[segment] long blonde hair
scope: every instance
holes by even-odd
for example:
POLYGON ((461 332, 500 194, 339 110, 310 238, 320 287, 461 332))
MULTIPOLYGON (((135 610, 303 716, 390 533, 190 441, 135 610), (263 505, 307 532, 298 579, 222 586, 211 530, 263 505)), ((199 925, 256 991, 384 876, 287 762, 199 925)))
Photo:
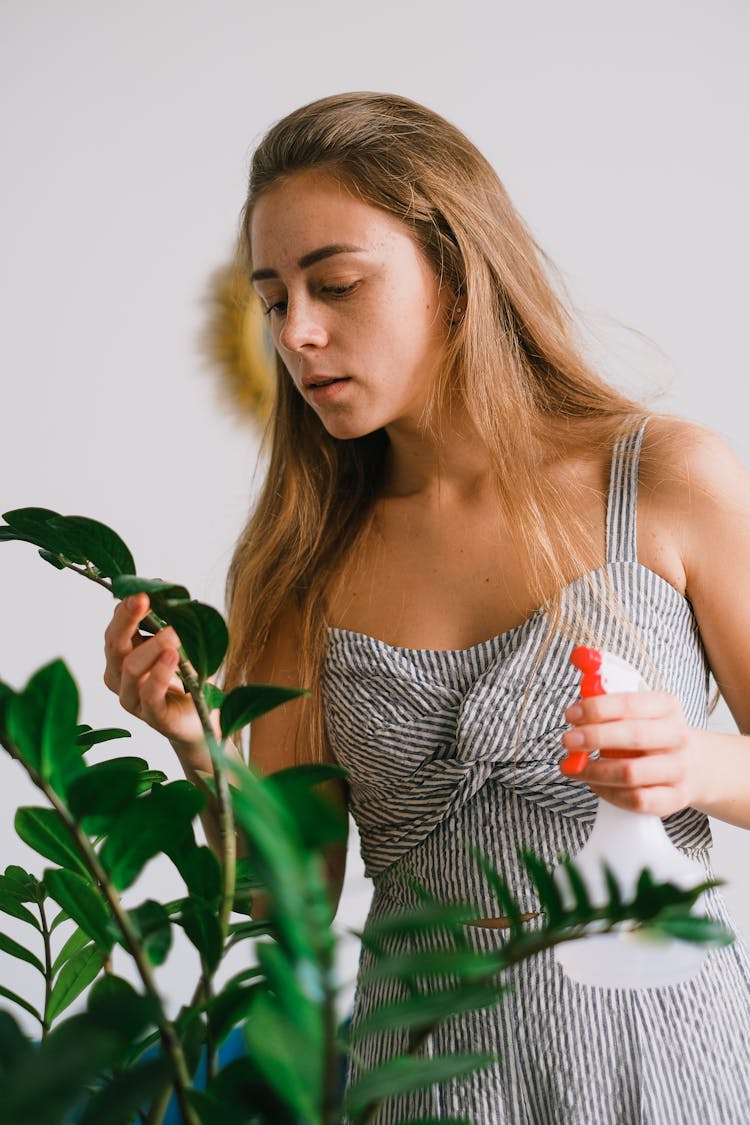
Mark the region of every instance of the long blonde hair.
MULTIPOLYGON (((501 509, 511 527, 539 602, 554 600, 564 586, 590 566, 591 549, 575 531, 583 525, 567 497, 551 488, 539 469, 539 447, 560 452, 610 447, 625 418, 643 415, 642 408, 605 383, 583 360, 571 315, 551 282, 546 261, 490 164, 459 130, 438 115, 408 99, 379 93, 348 93, 324 98, 298 109, 273 126, 254 152, 241 227, 241 248, 250 262, 250 223, 255 202, 288 175, 313 168, 329 171, 367 202, 396 216, 408 229, 463 313, 447 331, 445 365, 437 377, 425 427, 431 427, 454 402, 464 408, 485 444, 493 467, 501 509)), ((315 758, 324 755, 325 737, 320 695, 321 672, 327 639, 326 591, 368 523, 382 483, 388 439, 382 430, 346 442, 332 437, 295 388, 278 358, 276 400, 267 431, 268 469, 260 497, 236 547, 228 578, 230 646, 225 667, 226 686, 244 682, 282 614, 292 606, 300 621, 298 682, 313 690, 312 721, 306 724, 307 752, 315 758)))

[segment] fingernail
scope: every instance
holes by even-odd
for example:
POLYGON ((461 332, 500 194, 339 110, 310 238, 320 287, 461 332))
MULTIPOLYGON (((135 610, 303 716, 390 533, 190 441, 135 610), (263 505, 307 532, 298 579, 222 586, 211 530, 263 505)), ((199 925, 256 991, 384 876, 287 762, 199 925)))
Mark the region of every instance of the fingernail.
POLYGON ((584 751, 575 751, 567 754, 560 764, 560 768, 563 773, 567 775, 576 775, 582 772, 586 766, 588 761, 588 753, 584 751))
POLYGON ((568 722, 575 722, 583 717, 583 707, 579 704, 572 704, 565 712, 564 716, 568 722))
POLYGON ((583 745, 584 741, 584 734, 578 730, 570 730, 565 732, 564 738, 564 742, 567 749, 572 749, 583 745))

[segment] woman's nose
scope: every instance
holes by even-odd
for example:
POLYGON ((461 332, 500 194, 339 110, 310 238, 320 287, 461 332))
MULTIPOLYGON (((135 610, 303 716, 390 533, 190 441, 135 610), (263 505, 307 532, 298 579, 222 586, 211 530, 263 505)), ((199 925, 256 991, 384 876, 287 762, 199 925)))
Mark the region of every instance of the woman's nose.
POLYGON ((279 345, 289 351, 298 351, 306 346, 321 347, 326 343, 327 339, 326 331, 319 315, 317 315, 313 306, 307 302, 293 304, 289 301, 279 336, 279 345))

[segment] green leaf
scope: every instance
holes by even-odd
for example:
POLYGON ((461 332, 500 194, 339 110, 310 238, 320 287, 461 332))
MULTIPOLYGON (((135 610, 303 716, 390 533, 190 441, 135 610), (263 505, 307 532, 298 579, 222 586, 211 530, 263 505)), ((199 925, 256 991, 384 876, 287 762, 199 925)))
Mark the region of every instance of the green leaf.
POLYGON ((87 1083, 93 1080, 99 1070, 113 1063, 118 1042, 114 1036, 106 1036, 83 1015, 60 1022, 40 1046, 17 1058, 4 1076, 0 1112, 1 1125, 56 1125, 71 1120, 72 1107, 80 1105, 81 1093, 87 1083))
POLYGON ((157 966, 164 963, 171 947, 172 935, 170 916, 161 904, 153 900, 147 900, 143 903, 129 912, 130 919, 143 943, 147 955, 151 963, 157 966))
POLYGON ((475 845, 469 842, 469 847, 498 902, 501 915, 508 918, 511 939, 520 936, 523 932, 523 921, 522 912, 507 883, 494 866, 475 845))
POLYGON ((228 634, 226 624, 220 613, 212 607, 196 601, 174 603, 157 600, 154 607, 159 616, 176 630, 186 654, 200 681, 204 680, 218 669, 224 657, 228 643, 228 634))
POLYGON ((214 910, 191 899, 186 899, 182 914, 182 923, 186 934, 211 972, 215 971, 223 953, 223 938, 218 918, 214 910))
POLYGON ((269 685, 250 684, 237 687, 226 695, 220 709, 220 723, 222 735, 225 739, 231 734, 247 725, 287 701, 311 694, 307 690, 269 685))
POLYGON ((552 927, 560 924, 565 914, 561 893, 552 873, 543 862, 534 853, 521 849, 519 855, 531 878, 539 894, 541 908, 547 915, 548 924, 552 927))
POLYGON ((99 892, 88 880, 71 871, 61 870, 48 870, 45 874, 45 884, 53 898, 58 902, 78 926, 87 933, 100 949, 108 954, 114 942, 110 932, 110 912, 99 892))
POLYGON ((77 688, 64 662, 56 660, 35 672, 24 689, 8 702, 6 717, 8 734, 26 764, 39 772, 44 779, 52 782, 54 788, 64 794, 65 781, 84 768, 80 758, 80 750, 76 744, 76 729, 79 700, 77 688))
POLYGON ((681 914, 670 915, 666 914, 655 919, 653 923, 639 932, 646 933, 653 929, 660 933, 691 943, 721 946, 732 944, 735 939, 733 933, 719 921, 706 916, 696 916, 681 914))
POLYGON ((110 1080, 103 1089, 90 1100, 83 1115, 79 1120, 81 1125, 130 1125, 139 1109, 148 1104, 172 1081, 171 1065, 167 1059, 158 1057, 145 1061, 110 1080))
POLYGON ((43 1023, 42 1018, 39 1012, 26 1000, 14 992, 0 985, 0 996, 15 1003, 39 1021, 40 1025, 43 1023))
POLYGON ((12 688, 3 681, 0 681, 0 735, 5 736, 7 731, 6 719, 8 706, 11 700, 16 694, 12 688))
POLYGON ((62 968, 53 987, 45 1014, 46 1018, 50 1023, 76 999, 95 978, 101 970, 106 959, 106 954, 92 944, 86 947, 72 957, 62 968))
POLYGON ((99 855, 118 890, 123 890, 130 886, 149 859, 162 851, 171 856, 186 839, 193 839, 192 822, 204 804, 205 798, 198 789, 187 781, 176 781, 163 786, 154 786, 149 793, 129 806, 115 824, 99 855))
POLYGON ((369 1013, 351 1032, 352 1041, 357 1042, 364 1037, 373 1033, 396 1028, 420 1029, 460 1014, 496 1006, 507 989, 503 986, 480 983, 443 991, 415 994, 405 999, 382 1005, 369 1013))
MULTIPOLYGON (((231 1062, 220 1070, 208 1087, 208 1093, 198 1098, 195 1091, 189 1092, 189 1099, 198 1109, 202 1125, 302 1125, 301 1120, 265 1081, 262 1074, 249 1055, 245 1054, 231 1062), (250 1117, 247 1110, 251 1106, 257 1108, 254 1116, 250 1117)), ((320 1125, 320 1114, 314 1118, 306 1120, 305 1125, 320 1125)))
POLYGON ((112 584, 112 594, 120 600, 139 593, 146 593, 151 597, 155 595, 166 603, 190 602, 190 595, 186 588, 182 586, 166 582, 160 579, 150 579, 141 577, 134 574, 124 573, 114 578, 112 584))
MULTIPOLYGON (((269 774, 263 785, 276 794, 294 820, 305 850, 322 850, 333 844, 345 842, 348 831, 348 814, 345 804, 331 794, 318 791, 313 787, 321 782, 308 775, 308 767, 300 766, 269 774)), ((340 776, 345 772, 333 767, 336 772, 335 776, 340 776)))
POLYGON ((79 856, 72 838, 54 810, 42 808, 24 807, 17 811, 14 822, 17 834, 26 844, 43 856, 62 867, 79 872, 89 879, 91 878, 83 861, 79 856))
POLYGON ((54 932, 57 927, 69 919, 69 917, 64 910, 60 909, 53 920, 50 926, 50 933, 54 932))
POLYGON ((44 549, 40 549, 38 552, 39 556, 45 561, 52 565, 55 569, 62 570, 66 569, 66 564, 59 559, 58 555, 44 549))
POLYGON ((401 1120, 397 1125, 476 1125, 476 1123, 467 1118, 444 1117, 436 1118, 412 1118, 407 1121, 401 1120))
POLYGON ((12 1070, 24 1057, 34 1053, 30 1042, 11 1015, 3 1010, 0 1010, 0 1076, 7 1076, 12 1070))
POLYGON ((206 1009, 212 1036, 217 1045, 224 1041, 236 1025, 247 1017, 256 994, 262 986, 261 982, 256 981, 248 985, 225 985, 221 992, 211 1000, 206 1009))
POLYGON ((250 920, 252 921, 231 923, 227 930, 235 941, 255 938, 272 934, 273 930, 269 922, 262 920, 250 920))
POLYGON ((207 707, 211 710, 220 708, 226 696, 225 692, 212 683, 205 683, 203 687, 203 694, 207 707))
POLYGON ((258 966, 253 966, 236 973, 224 983, 226 988, 231 988, 237 985, 245 983, 250 980, 257 980, 263 977, 263 970, 258 966))
POLYGON ((321 1006, 325 997, 323 975, 320 963, 292 960, 277 942, 258 943, 256 953, 259 965, 263 971, 268 985, 275 997, 276 1004, 284 1014, 292 1020, 300 1033, 304 1036, 308 1050, 323 1051, 323 1035, 321 1006))
POLYGON ((456 926, 473 922, 482 917, 482 912, 476 907, 461 903, 418 906, 410 910, 401 911, 381 917, 369 923, 363 935, 363 939, 367 945, 370 940, 396 935, 426 932, 443 929, 451 929, 456 926))
POLYGON ((44 975, 45 970, 40 960, 23 946, 18 943, 13 939, 4 934, 0 933, 0 952, 4 952, 31 965, 44 975))
POLYGON ((72 932, 61 948, 52 965, 52 975, 54 976, 65 962, 69 960, 75 954, 88 945, 91 940, 86 932, 80 928, 76 928, 72 932))
POLYGON ((42 887, 36 877, 17 865, 8 865, 5 870, 2 880, 2 886, 9 893, 15 894, 23 902, 37 902, 43 893, 42 887))
POLYGON ((89 749, 93 746, 109 741, 131 737, 131 733, 127 730, 123 728, 103 728, 98 730, 94 730, 89 727, 83 728, 79 726, 76 739, 77 745, 81 747, 84 751, 89 749))
POLYGON ((349 1088, 344 1103, 344 1112, 352 1116, 362 1113, 374 1100, 409 1092, 470 1074, 487 1067, 496 1061, 496 1056, 489 1053, 425 1057, 396 1057, 367 1072, 349 1088))
POLYGON ((86 560, 86 556, 77 550, 75 544, 68 539, 62 529, 53 526, 52 522, 62 518, 58 512, 42 508, 24 508, 5 513, 3 517, 8 523, 8 528, 0 527, 0 541, 14 539, 31 543, 43 550, 51 557, 64 556, 71 562, 82 565, 86 560))
POLYGON ((139 789, 139 795, 149 792, 155 785, 160 785, 167 781, 167 776, 163 771, 157 770, 145 770, 139 777, 138 787, 139 789))
POLYGON ((178 1014, 175 1024, 182 1041, 184 1051, 188 1069, 191 1074, 196 1070, 200 1060, 201 1052, 206 1040, 206 1024, 201 1011, 193 1007, 183 1006, 178 1014))
POLYGON ((624 916, 623 902, 619 884, 615 875, 611 868, 607 864, 603 864, 603 871, 605 883, 608 895, 607 914, 612 920, 616 920, 624 916))
POLYGON ((107 760, 91 766, 71 784, 68 794, 68 803, 71 811, 89 833, 96 834, 108 831, 112 818, 122 813, 138 796, 140 777, 149 766, 144 759, 132 757, 123 757, 107 760))
POLYGON ((250 857, 244 856, 237 859, 236 874, 236 880, 238 887, 240 886, 244 889, 250 889, 262 886, 263 882, 259 875, 255 865, 250 857))
POLYGON ((284 1101, 305 1121, 319 1121, 319 1113, 322 1072, 322 1059, 317 1052, 311 1051, 297 1024, 284 1015, 266 992, 259 990, 253 1000, 250 1014, 244 1029, 249 1051, 255 1065, 278 1096, 284 1101))
POLYGON ((178 860, 178 867, 189 891, 193 897, 217 908, 222 892, 222 874, 220 864, 212 850, 204 845, 190 849, 185 856, 178 860))
POLYGON ((39 930, 41 929, 39 922, 34 916, 21 902, 17 896, 2 889, 2 885, 0 882, 0 912, 7 914, 25 922, 39 930))
POLYGON ((479 953, 472 950, 454 949, 438 949, 431 951, 411 951, 378 959, 362 977, 362 983, 368 983, 372 981, 392 979, 407 981, 416 979, 425 980, 436 977, 441 978, 447 976, 470 980, 488 976, 501 971, 505 964, 502 952, 492 953, 479 953))
POLYGON ((54 532, 61 532, 66 543, 73 546, 76 552, 94 565, 101 576, 112 578, 122 574, 133 574, 136 569, 133 557, 127 546, 116 532, 101 522, 82 516, 57 516, 47 522, 54 532))
POLYGON ((93 985, 87 1003, 87 1011, 100 1028, 116 1030, 122 1038, 124 1047, 129 1048, 133 1040, 157 1022, 159 1017, 159 1003, 154 997, 139 994, 128 981, 111 973, 107 973, 93 985))
POLYGON ((231 788, 231 797, 238 824, 246 832, 253 851, 255 869, 263 884, 268 886, 273 914, 272 921, 277 924, 281 938, 300 960, 314 960, 326 938, 328 928, 320 911, 329 910, 325 888, 315 892, 315 909, 312 909, 311 861, 321 864, 320 856, 304 854, 295 823, 288 812, 251 769, 238 763, 232 763, 235 784, 231 788))
POLYGON ((561 864, 561 868, 566 874, 574 899, 574 906, 572 912, 571 921, 584 921, 591 918, 594 912, 594 908, 592 904, 585 884, 573 861, 566 857, 561 864))

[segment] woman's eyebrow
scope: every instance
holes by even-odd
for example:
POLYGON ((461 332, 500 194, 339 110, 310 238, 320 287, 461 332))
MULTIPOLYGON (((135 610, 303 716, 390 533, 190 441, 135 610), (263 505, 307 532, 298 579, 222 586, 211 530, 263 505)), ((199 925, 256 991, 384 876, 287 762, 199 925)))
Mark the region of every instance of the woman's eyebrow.
MULTIPOLYGON (((364 248, 346 244, 331 244, 309 252, 301 257, 297 263, 299 268, 304 269, 320 261, 332 256, 344 253, 354 253, 363 252, 364 248)), ((278 274, 274 269, 262 268, 253 271, 250 278, 251 283, 258 281, 277 278, 278 274)))

